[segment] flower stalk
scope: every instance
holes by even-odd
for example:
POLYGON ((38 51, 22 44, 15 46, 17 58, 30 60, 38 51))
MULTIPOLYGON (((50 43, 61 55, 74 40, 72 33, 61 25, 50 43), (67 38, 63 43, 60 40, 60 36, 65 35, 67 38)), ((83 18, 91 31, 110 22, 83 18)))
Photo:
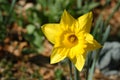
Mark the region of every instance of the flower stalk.
POLYGON ((70 72, 70 80, 73 80, 72 68, 72 64, 70 60, 68 59, 69 68, 70 72))
POLYGON ((79 72, 76 68, 75 66, 74 69, 74 80, 81 80, 79 74, 79 72))

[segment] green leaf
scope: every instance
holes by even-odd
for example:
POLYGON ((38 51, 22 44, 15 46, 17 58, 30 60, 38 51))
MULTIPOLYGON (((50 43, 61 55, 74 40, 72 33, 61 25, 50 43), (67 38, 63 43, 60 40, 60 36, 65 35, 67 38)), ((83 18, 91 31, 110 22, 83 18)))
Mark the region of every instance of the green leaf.
POLYGON ((106 30, 103 36, 102 40, 102 44, 106 41, 109 35, 111 29, 110 25, 109 25, 106 30))
POLYGON ((35 26, 31 24, 30 24, 26 26, 27 32, 28 34, 32 34, 35 30, 35 26))
POLYGON ((100 24, 102 20, 102 16, 100 15, 95 25, 93 32, 92 31, 93 36, 95 36, 99 27, 100 27, 100 24))
POLYGON ((90 10, 100 5, 100 3, 93 2, 86 8, 90 8, 88 9, 90 10))
POLYGON ((76 1, 77 3, 77 7, 79 10, 82 6, 82 0, 78 0, 76 1))
POLYGON ((55 72, 55 77, 56 79, 54 80, 61 80, 62 75, 63 71, 61 69, 57 69, 55 72))
POLYGON ((93 51, 93 54, 96 54, 93 60, 91 68, 89 68, 89 73, 87 74, 90 74, 86 76, 88 76, 88 79, 86 80, 93 80, 93 77, 95 66, 97 59, 97 52, 95 51, 93 51))

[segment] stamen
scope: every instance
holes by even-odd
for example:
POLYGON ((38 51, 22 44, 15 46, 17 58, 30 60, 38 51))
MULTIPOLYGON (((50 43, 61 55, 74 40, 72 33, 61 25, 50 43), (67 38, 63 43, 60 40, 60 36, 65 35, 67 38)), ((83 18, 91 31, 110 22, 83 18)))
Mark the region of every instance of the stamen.
POLYGON ((77 41, 77 37, 75 35, 70 35, 68 38, 68 42, 69 40, 72 44, 73 43, 77 41))

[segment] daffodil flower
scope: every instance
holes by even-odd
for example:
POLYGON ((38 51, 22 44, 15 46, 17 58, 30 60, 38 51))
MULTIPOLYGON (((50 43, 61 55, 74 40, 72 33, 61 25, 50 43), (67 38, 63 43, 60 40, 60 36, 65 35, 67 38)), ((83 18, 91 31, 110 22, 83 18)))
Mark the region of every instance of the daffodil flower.
POLYGON ((92 23, 92 12, 87 13, 83 15, 77 19, 74 19, 65 9, 62 16, 62 17, 60 21, 60 23, 56 23, 46 24, 42 26, 42 30, 48 40, 53 44, 54 44, 54 45, 53 49, 51 53, 51 57, 49 58, 51 58, 50 62, 51 64, 59 62, 64 59, 67 58, 69 58, 73 63, 78 70, 81 71, 85 63, 86 57, 87 52, 93 50, 94 50, 101 47, 101 46, 93 37, 90 33, 90 31, 92 23))

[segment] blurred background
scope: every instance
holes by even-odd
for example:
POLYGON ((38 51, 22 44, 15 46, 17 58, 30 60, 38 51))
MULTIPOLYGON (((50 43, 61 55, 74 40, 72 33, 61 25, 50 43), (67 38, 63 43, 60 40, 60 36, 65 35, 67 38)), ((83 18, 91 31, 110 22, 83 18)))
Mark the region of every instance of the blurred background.
MULTIPOLYGON (((50 52, 52 48, 53 45, 48 42, 41 31, 40 26, 46 23, 55 23, 59 22, 62 14, 65 8, 76 20, 79 16, 80 16, 90 11, 92 11, 94 15, 93 25, 92 26, 91 33, 99 43, 100 42, 103 46, 102 50, 99 53, 99 57, 96 63, 96 66, 93 78, 95 80, 120 80, 120 0, 0 0, 0 80, 70 80, 69 75, 70 75, 68 67, 68 65, 65 60, 57 64, 51 65, 50 64, 50 52)), ((85 69, 83 69, 83 70, 80 74, 81 80, 85 80, 85 69)), ((92 54, 92 57, 94 57, 94 54, 92 54)), ((87 66, 86 64, 85 67, 87 66)))

